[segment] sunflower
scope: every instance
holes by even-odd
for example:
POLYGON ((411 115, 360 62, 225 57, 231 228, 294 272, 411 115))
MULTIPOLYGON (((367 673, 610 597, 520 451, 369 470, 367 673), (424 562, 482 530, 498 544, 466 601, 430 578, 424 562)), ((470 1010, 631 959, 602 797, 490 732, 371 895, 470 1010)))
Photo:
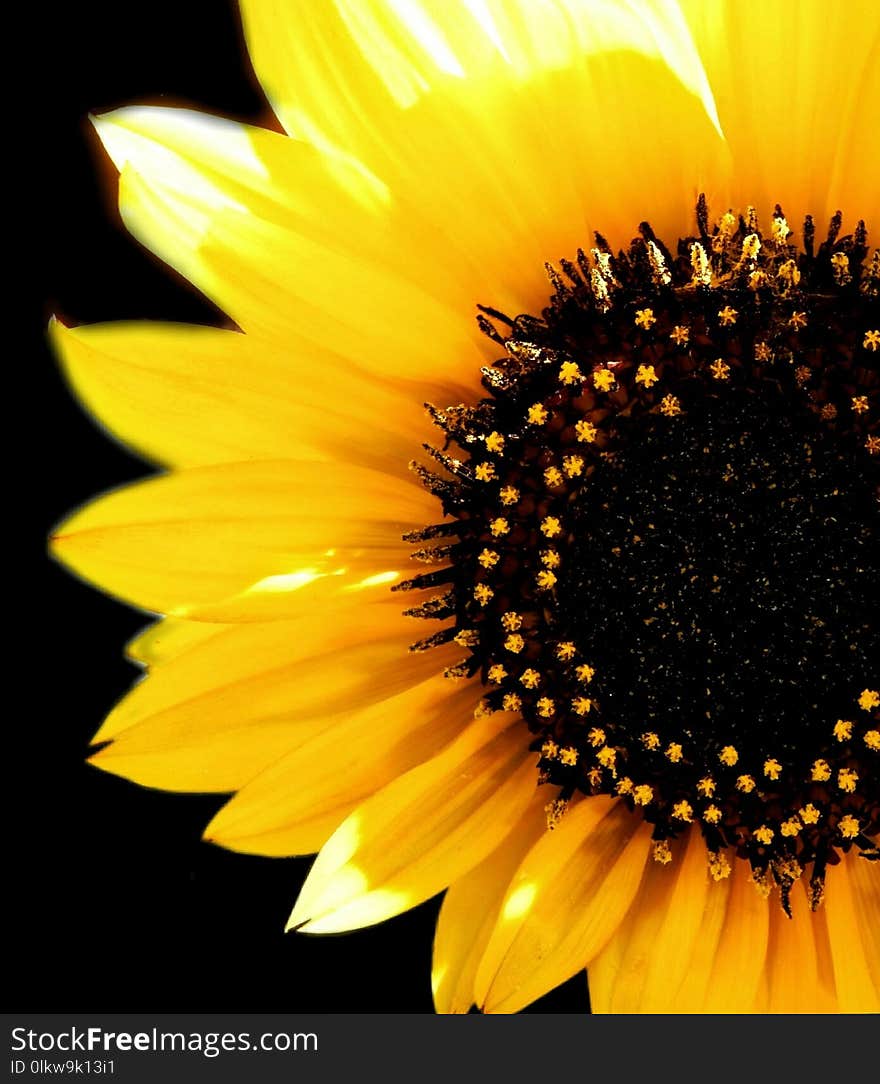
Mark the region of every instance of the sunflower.
POLYGON ((286 135, 180 109, 136 107, 94 120, 119 174, 119 208, 130 232, 219 306, 239 330, 141 323, 51 328, 69 380, 87 407, 164 474, 97 500, 59 527, 54 550, 78 574, 159 617, 128 649, 147 673, 97 731, 94 764, 151 787, 232 794, 204 836, 231 850, 278 856, 318 853, 288 925, 315 935, 378 923, 446 890, 435 937, 433 987, 438 1012, 515 1012, 586 967, 595 1012, 875 1012, 880 1006, 880 735, 877 484, 880 461, 880 260, 867 231, 880 220, 873 132, 880 130, 880 11, 875 4, 644 0, 369 0, 241 3, 251 60, 286 135))

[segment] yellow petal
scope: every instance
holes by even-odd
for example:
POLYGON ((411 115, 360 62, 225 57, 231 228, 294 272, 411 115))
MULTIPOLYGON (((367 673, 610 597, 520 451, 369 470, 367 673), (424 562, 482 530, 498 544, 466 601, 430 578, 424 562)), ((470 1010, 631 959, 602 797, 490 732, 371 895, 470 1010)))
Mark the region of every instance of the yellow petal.
POLYGON ((222 631, 228 626, 169 618, 164 618, 149 625, 126 645, 126 654, 128 658, 147 667, 153 667, 184 653, 222 631))
POLYGON ((514 1013, 569 978, 600 952, 623 919, 638 889, 650 846, 651 826, 629 813, 622 804, 601 798, 589 798, 568 811, 557 829, 548 833, 530 850, 509 886, 500 914, 477 973, 475 986, 478 1002, 487 1012, 514 1013))
POLYGON ((407 464, 430 431, 418 395, 361 373, 338 356, 315 348, 306 357, 239 333, 206 327, 153 323, 115 323, 68 329, 53 320, 50 336, 79 399, 119 437, 141 454, 160 463, 177 468, 258 459, 333 459, 407 476, 407 464))
POLYGON ((426 679, 455 657, 452 647, 410 656, 400 638, 383 627, 380 608, 356 607, 345 621, 319 615, 297 621, 232 626, 155 669, 113 712, 95 740, 115 739, 92 758, 101 768, 145 784, 175 790, 232 791, 346 713, 389 698, 426 679))
POLYGON ((511 877, 530 848, 546 832, 546 794, 539 788, 526 812, 497 849, 470 871, 454 881, 446 892, 437 922, 433 952, 432 985, 435 1008, 439 1014, 467 1014, 475 1001, 474 984, 477 968, 497 919, 511 877))
POLYGON ((94 123, 120 173, 119 206, 125 226, 141 241, 206 294, 245 331, 284 343, 293 354, 306 355, 316 343, 381 374, 429 380, 437 376, 437 358, 443 358, 447 385, 453 385, 456 371, 470 382, 481 361, 472 314, 476 298, 463 299, 456 276, 440 267, 442 254, 429 251, 430 239, 393 213, 385 187, 365 180, 363 172, 351 167, 344 185, 337 174, 343 167, 307 145, 273 133, 184 110, 137 107, 99 116, 94 123))
POLYGON ((734 207, 754 203, 765 218, 780 201, 792 227, 798 230, 806 213, 813 213, 821 235, 831 214, 841 208, 847 215, 847 229, 852 229, 858 216, 875 223, 880 213, 876 142, 867 134, 880 129, 880 7, 872 0, 855 0, 831 6, 821 0, 787 0, 763 6, 757 23, 753 6, 736 0, 682 0, 682 6, 705 62, 724 132, 733 151, 735 183, 728 196, 734 207))
POLYGON ((690 830, 685 844, 674 847, 672 864, 664 865, 650 861, 633 906, 607 946, 591 963, 588 972, 592 1010, 601 1013, 668 1013, 678 988, 691 973, 693 957, 703 933, 704 917, 712 889, 708 883, 706 847, 700 831, 690 830))
POLYGON ((389 586, 406 573, 407 548, 399 539, 405 531, 436 519, 437 508, 433 498, 416 487, 370 470, 330 463, 265 461, 204 467, 151 480, 117 491, 87 506, 57 529, 54 551, 79 574, 125 600, 149 610, 217 622, 277 619, 292 616, 307 604, 356 592, 365 602, 371 597, 386 598, 389 586))
POLYGON ((810 911, 803 883, 799 880, 791 887, 791 919, 786 915, 775 896, 768 900, 770 933, 766 960, 767 1000, 766 1007, 760 1006, 758 1010, 774 1014, 838 1012, 833 975, 829 973, 829 955, 822 942, 827 940, 824 913, 814 913, 810 911))
POLYGON ((746 860, 733 860, 726 914, 718 943, 710 979, 706 989, 706 1001, 701 1011, 708 1013, 747 1013, 752 1011, 763 975, 768 941, 769 913, 771 907, 778 907, 778 900, 763 900, 750 879, 750 870, 746 860))
POLYGON ((669 2, 536 4, 531 0, 477 3, 454 0, 437 6, 384 0, 367 4, 329 3, 291 8, 250 0, 243 5, 244 25, 256 71, 286 129, 347 160, 355 157, 385 182, 409 219, 447 228, 454 221, 461 273, 473 296, 504 309, 532 311, 546 293, 541 271, 544 259, 573 256, 578 246, 588 246, 595 226, 617 243, 627 241, 642 218, 651 216, 655 227, 672 237, 690 228, 696 192, 717 189, 726 166, 726 151, 714 123, 714 104, 693 40, 675 5, 669 2), (650 177, 651 206, 646 206, 645 177, 650 177))
POLYGON ((841 1013, 880 1013, 880 870, 873 864, 852 852, 828 872, 824 905, 829 935, 835 981, 841 1013))
POLYGON ((528 751, 528 737, 520 719, 499 713, 475 721, 449 748, 379 791, 346 819, 322 848, 305 883, 287 927, 303 927, 306 932, 329 933, 373 924, 410 908, 436 894, 491 853, 521 817, 535 790, 534 754, 528 751))
POLYGON ((480 698, 481 687, 473 683, 455 684, 441 676, 419 684, 396 696, 335 717, 331 725, 313 735, 246 785, 215 817, 205 831, 205 838, 233 850, 278 856, 314 853, 360 801, 437 753, 466 727, 480 698))

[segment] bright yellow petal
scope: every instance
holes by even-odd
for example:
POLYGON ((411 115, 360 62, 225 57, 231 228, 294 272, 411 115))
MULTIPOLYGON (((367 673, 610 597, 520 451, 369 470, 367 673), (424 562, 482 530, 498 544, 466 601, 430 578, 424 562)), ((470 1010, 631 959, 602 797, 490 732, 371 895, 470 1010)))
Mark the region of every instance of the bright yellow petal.
POLYGON ((354 807, 374 792, 436 754, 466 727, 480 698, 481 687, 473 683, 457 684, 441 676, 420 684, 392 698, 337 716, 330 727, 317 732, 246 785, 215 817, 204 832, 207 839, 237 851, 280 856, 315 853, 354 807))
POLYGON ((452 746, 379 791, 347 818, 323 847, 305 883, 287 926, 304 928, 305 932, 328 933, 374 924, 410 908, 436 894, 491 853, 522 816, 536 787, 535 756, 528 749, 527 734, 520 719, 499 713, 475 721, 452 746))
POLYGON ((768 939, 770 906, 778 906, 778 900, 769 901, 762 898, 751 881, 749 864, 743 860, 733 860, 726 915, 718 942, 710 979, 706 988, 706 999, 701 1012, 735 1014, 751 1012, 763 977, 768 939))
POLYGON ((668 1013, 678 988, 691 972, 694 953, 698 947, 711 888, 708 883, 706 846, 701 833, 694 829, 689 832, 686 844, 674 847, 672 864, 664 865, 650 861, 638 894, 629 913, 604 950, 591 962, 588 972, 592 1010, 601 1013, 668 1013))
POLYGON ((509 886, 500 915, 476 974, 475 993, 485 1012, 515 1013, 582 969, 605 946, 625 915, 638 889, 650 847, 651 827, 620 804, 603 798, 589 798, 570 809, 557 829, 548 833, 530 850, 509 886))
POLYGON ((119 201, 123 221, 137 238, 204 292, 245 331, 284 343, 295 355, 307 356, 315 346, 336 352, 380 374, 433 381, 441 357, 446 386, 454 387, 456 375, 470 382, 482 361, 472 312, 477 299, 463 296, 454 267, 442 267, 443 251, 434 252, 434 238, 395 213, 383 186, 364 182, 362 172, 349 168, 346 184, 340 183, 338 162, 333 163, 314 148, 274 133, 183 110, 136 107, 100 116, 94 123, 120 174, 119 201))
POLYGON ((791 919, 781 908, 775 895, 768 901, 770 933, 766 959, 767 1006, 759 1005, 758 1010, 774 1014, 838 1012, 833 974, 829 973, 830 957, 822 942, 828 940, 824 913, 811 913, 803 884, 800 879, 791 887, 791 919))
POLYGON ((431 5, 393 0, 354 5, 345 2, 273 4, 250 0, 243 5, 244 24, 255 69, 286 128, 347 160, 353 156, 388 184, 394 199, 414 222, 421 216, 445 229, 454 221, 461 273, 474 298, 512 311, 533 311, 546 292, 541 272, 544 260, 573 255, 597 227, 617 243, 627 242, 644 216, 672 238, 691 227, 693 203, 700 188, 715 191, 725 168, 726 150, 713 124, 714 107, 700 59, 675 4, 668 2, 615 3, 458 2, 431 5))
POLYGON ((154 479, 120 490, 92 503, 59 527, 53 543, 56 554, 79 574, 125 600, 149 610, 216 622, 278 619, 293 616, 305 606, 354 593, 364 601, 387 597, 389 585, 408 574, 407 547, 399 540, 404 532, 437 519, 436 501, 419 488, 370 470, 330 463, 263 461, 205 467, 154 479))
POLYGON ((457 656, 453 647, 408 656, 405 643, 384 624, 381 608, 356 607, 347 615, 316 615, 296 621, 232 626, 158 667, 123 700, 96 736, 96 740, 115 739, 92 758, 101 768, 148 785, 174 790, 232 791, 335 721, 339 715, 393 697, 433 675, 457 656))
POLYGON ((86 407, 107 425, 112 433, 143 455, 164 465, 181 468, 257 459, 331 459, 383 470, 406 477, 409 461, 431 431, 417 393, 361 373, 337 355, 315 349, 305 357, 239 333, 205 327, 155 323, 113 323, 69 329, 54 321, 50 332, 70 383, 86 407))
POLYGON ((195 647, 225 629, 225 625, 191 621, 171 618, 164 618, 149 625, 127 644, 125 651, 128 658, 147 667, 153 667, 178 656, 195 647))
POLYGON ((758 19, 753 5, 736 0, 681 0, 707 68, 723 128, 733 154, 735 183, 728 196, 736 207, 754 203, 766 219, 780 201, 792 227, 799 230, 805 213, 813 213, 821 237, 830 215, 840 208, 848 215, 846 229, 851 230, 859 216, 874 224, 880 216, 876 142, 868 134, 880 129, 880 7, 872 0, 854 0, 830 6, 822 0, 783 0, 762 6, 758 19))
POLYGON ((446 1014, 466 1014, 475 1002, 474 984, 477 968, 497 919, 511 877, 531 847, 546 832, 545 795, 540 788, 522 818, 497 849, 470 871, 452 883, 445 895, 438 919, 434 941, 432 972, 432 988, 436 1012, 446 1014))
POLYGON ((829 935, 835 981, 841 1013, 880 1013, 880 870, 872 863, 852 852, 828 872, 824 905, 829 935))

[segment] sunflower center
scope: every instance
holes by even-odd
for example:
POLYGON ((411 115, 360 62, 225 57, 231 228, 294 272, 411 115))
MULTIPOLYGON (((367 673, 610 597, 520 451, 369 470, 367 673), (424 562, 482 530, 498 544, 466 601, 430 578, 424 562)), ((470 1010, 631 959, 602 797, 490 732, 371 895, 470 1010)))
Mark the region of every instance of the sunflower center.
POLYGON ((674 257, 643 224, 641 238, 615 257, 600 237, 594 250, 547 272, 555 293, 540 319, 483 309, 479 326, 505 353, 482 373, 488 396, 476 405, 428 409, 447 437, 444 449, 426 448, 444 472, 412 465, 443 506, 446 520, 407 537, 422 544, 416 559, 440 566, 399 586, 416 590, 445 587, 407 612, 452 623, 413 646, 417 651, 452 639, 469 653, 447 675, 479 678, 487 688, 484 708, 519 713, 529 729, 541 781, 549 786, 548 825, 553 828, 575 793, 616 795, 653 825, 657 861, 671 861, 669 840, 696 823, 706 839, 712 876, 725 877, 735 856, 749 861, 759 888, 779 887, 784 907, 793 881, 807 873, 815 906, 821 898, 826 867, 854 845, 867 859, 879 857, 873 838, 880 830, 880 705, 876 669, 880 651, 880 514, 877 502, 880 459, 880 255, 869 259, 864 225, 842 238, 838 215, 817 251, 809 218, 799 252, 779 207, 765 237, 752 210, 739 219, 727 213, 710 232, 703 200, 696 211, 700 237, 682 240, 674 257))
POLYGON ((815 414, 787 403, 779 393, 731 389, 714 394, 698 389, 673 427, 660 415, 646 419, 621 450, 612 469, 598 470, 572 507, 570 557, 559 577, 559 623, 602 675, 602 709, 637 736, 649 718, 664 741, 693 740, 771 749, 790 758, 801 748, 825 743, 828 722, 880 654, 880 625, 872 620, 871 603, 880 572, 880 514, 869 485, 815 414))

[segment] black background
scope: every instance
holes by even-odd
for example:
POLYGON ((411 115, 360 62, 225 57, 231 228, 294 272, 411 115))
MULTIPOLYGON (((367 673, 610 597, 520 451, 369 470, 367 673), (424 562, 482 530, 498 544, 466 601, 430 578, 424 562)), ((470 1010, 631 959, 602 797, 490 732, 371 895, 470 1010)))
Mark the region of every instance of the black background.
MULTIPOLYGON (((223 799, 151 791, 97 771, 84 762, 90 736, 138 673, 122 656, 122 645, 147 622, 144 616, 100 595, 50 562, 25 581, 25 605, 32 621, 34 674, 28 673, 24 697, 7 722, 25 748, 14 752, 6 773, 14 792, 6 891, 15 913, 9 927, 22 958, 7 979, 17 1007, 40 1011, 107 1010, 191 1012, 431 1012, 429 955, 438 899, 371 930, 330 937, 283 935, 283 925, 310 862, 234 855, 200 842, 200 831, 223 799)), ((125 234, 115 209, 115 177, 87 121, 87 114, 130 103, 181 104, 276 128, 247 60, 235 6, 220 0, 152 0, 148 6, 89 1, 40 9, 31 89, 36 107, 27 109, 29 170, 35 209, 25 225, 36 242, 42 311, 24 357, 14 360, 34 384, 23 405, 28 439, 24 456, 30 493, 28 522, 38 559, 51 526, 94 494, 150 473, 151 468, 109 440, 68 395, 44 344, 45 321, 55 312, 68 324, 141 317, 223 324, 222 314, 125 234)), ((583 1012, 588 1004, 582 977, 531 1007, 536 1012, 583 1012)))

